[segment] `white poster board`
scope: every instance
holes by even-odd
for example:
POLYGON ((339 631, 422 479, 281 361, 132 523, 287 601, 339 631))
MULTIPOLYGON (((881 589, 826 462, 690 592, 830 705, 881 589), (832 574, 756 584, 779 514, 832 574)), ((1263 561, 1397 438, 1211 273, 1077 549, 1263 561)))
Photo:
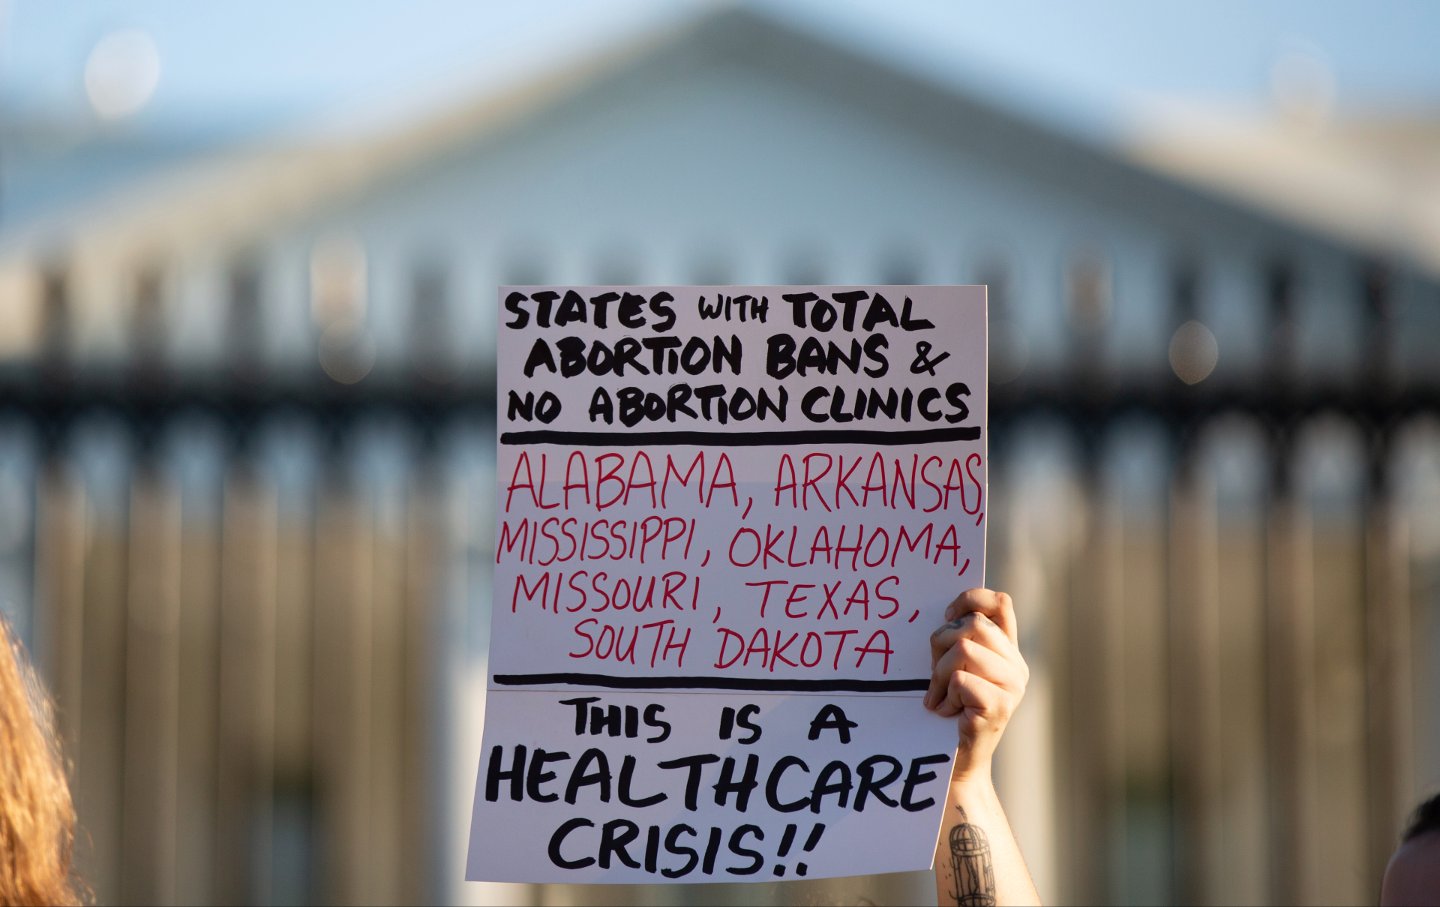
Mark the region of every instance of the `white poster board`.
POLYGON ((983 584, 986 450, 986 317, 984 287, 673 287, 502 287, 498 347, 498 529, 485 727, 474 798, 468 880, 595 883, 766 881, 916 870, 930 867, 956 738, 954 722, 928 713, 921 704, 931 668, 928 638, 957 592, 983 584))

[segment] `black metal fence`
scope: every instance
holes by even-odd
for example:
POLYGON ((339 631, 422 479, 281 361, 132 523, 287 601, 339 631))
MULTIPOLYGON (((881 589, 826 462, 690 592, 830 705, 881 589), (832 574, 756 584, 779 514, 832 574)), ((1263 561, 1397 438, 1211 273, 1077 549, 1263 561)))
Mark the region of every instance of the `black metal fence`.
MULTIPOLYGON (((227 361, 181 370, 164 361, 163 281, 145 272, 136 282, 126 361, 101 366, 70 355, 72 311, 63 270, 45 279, 38 350, 0 374, 0 506, 16 531, 0 532, 0 583, 55 693, 84 829, 82 865, 103 902, 429 902, 453 893, 454 814, 469 807, 447 764, 460 707, 450 667, 483 650, 491 540, 494 389, 488 377, 433 368, 434 320, 417 317, 409 367, 346 372, 343 342, 316 362, 271 371, 259 355, 257 262, 245 261, 228 281, 227 361)), ((1013 372, 1002 317, 996 318, 990 416, 993 493, 990 583, 1016 592, 1035 678, 1030 702, 1002 757, 1002 791, 1045 891, 1063 902, 1310 903, 1370 900, 1404 814, 1423 785, 1440 779, 1440 754, 1427 745, 1428 683, 1440 666, 1437 554, 1411 544, 1419 491, 1399 480, 1401 462, 1437 449, 1440 385, 1397 368, 1396 281, 1377 263, 1354 267, 1360 367, 1320 376, 1298 364, 1295 316, 1306 303, 1303 276, 1282 260, 1256 268, 1255 297, 1266 313, 1269 350, 1259 374, 1229 373, 1195 330, 1204 263, 1178 260, 1170 282, 1171 370, 1140 373, 1104 367, 1103 275, 1072 274, 1068 293, 1074 325, 1067 357, 1013 372)), ((443 272, 429 266, 413 284, 415 311, 430 311, 445 290, 443 272)), ((1440 306, 1433 283, 1406 278, 1410 305, 1440 306)), ((989 274, 993 312, 1006 314, 1004 279, 989 274)))

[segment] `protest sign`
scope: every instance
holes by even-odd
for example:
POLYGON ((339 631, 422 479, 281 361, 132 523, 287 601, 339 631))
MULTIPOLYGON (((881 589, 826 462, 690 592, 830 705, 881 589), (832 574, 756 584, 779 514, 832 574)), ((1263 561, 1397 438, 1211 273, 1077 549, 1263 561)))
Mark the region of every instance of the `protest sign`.
POLYGON ((929 868, 956 739, 955 723, 923 710, 930 668, 929 635, 958 591, 984 583, 986 329, 984 287, 816 287, 502 287, 498 349, 498 522, 485 727, 474 800, 467 879, 552 882, 713 882, 866 874, 929 868))

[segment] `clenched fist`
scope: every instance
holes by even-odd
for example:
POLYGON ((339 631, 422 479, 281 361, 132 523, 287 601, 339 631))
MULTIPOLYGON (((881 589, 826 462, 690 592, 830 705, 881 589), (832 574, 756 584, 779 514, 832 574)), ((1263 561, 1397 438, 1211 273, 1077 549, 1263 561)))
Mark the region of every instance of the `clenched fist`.
POLYGON ((1011 598, 1007 593, 978 588, 965 591, 946 607, 945 623, 931 634, 932 676, 924 699, 925 707, 943 716, 958 716, 959 739, 953 779, 958 781, 982 775, 989 777, 992 756, 1009 720, 1023 696, 1029 677, 1029 669, 1019 651, 1016 619, 1011 598))

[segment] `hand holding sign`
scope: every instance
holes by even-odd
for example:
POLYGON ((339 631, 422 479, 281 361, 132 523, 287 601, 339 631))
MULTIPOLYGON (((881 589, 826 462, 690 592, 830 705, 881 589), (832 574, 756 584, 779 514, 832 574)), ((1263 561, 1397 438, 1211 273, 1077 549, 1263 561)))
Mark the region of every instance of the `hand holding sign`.
POLYGON ((1023 696, 1030 672, 1019 650, 1013 603, 1007 593, 973 588, 961 594, 946 608, 947 623, 938 628, 931 636, 933 673, 925 698, 925 706, 943 716, 959 716, 959 746, 952 776, 958 780, 973 775, 989 775, 991 758, 1007 723, 1023 696))
POLYGON ((1018 629, 1010 595, 979 588, 964 592, 945 609, 946 623, 931 634, 932 675, 924 705, 941 716, 958 716, 959 741, 935 862, 939 904, 1039 904, 1039 899, 991 781, 991 758, 1009 721, 1024 694, 1030 673, 1018 648, 1018 629))

